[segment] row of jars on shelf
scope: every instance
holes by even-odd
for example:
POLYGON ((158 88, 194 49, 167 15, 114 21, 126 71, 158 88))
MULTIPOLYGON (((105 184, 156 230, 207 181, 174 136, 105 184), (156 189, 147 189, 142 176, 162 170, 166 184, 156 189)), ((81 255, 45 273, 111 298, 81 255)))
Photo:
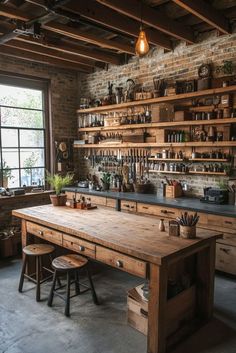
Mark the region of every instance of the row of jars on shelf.
POLYGON ((150 163, 149 168, 150 166, 150 170, 153 170, 163 172, 179 172, 183 173, 194 172, 210 172, 214 173, 223 172, 221 173, 226 172, 227 167, 226 166, 222 164, 214 163, 206 165, 198 166, 191 166, 191 167, 183 163, 169 163, 162 162, 158 163, 150 163))
MULTIPOLYGON (((202 159, 206 158, 211 159, 230 159, 230 155, 221 151, 222 150, 217 150, 219 151, 203 152, 197 152, 193 151, 191 155, 191 159, 202 158, 202 159)), ((160 152, 157 152, 155 156, 156 158, 169 159, 183 159, 188 158, 182 150, 178 151, 168 150, 164 149, 160 152)))
POLYGON ((120 125, 139 124, 146 123, 150 123, 152 119, 152 114, 151 110, 149 106, 146 106, 142 108, 142 107, 138 110, 131 110, 119 112, 112 112, 100 114, 101 113, 93 114, 86 114, 80 115, 78 122, 80 128, 94 127, 98 127, 106 125, 105 122, 107 118, 113 119, 117 120, 118 119, 120 123, 120 125))

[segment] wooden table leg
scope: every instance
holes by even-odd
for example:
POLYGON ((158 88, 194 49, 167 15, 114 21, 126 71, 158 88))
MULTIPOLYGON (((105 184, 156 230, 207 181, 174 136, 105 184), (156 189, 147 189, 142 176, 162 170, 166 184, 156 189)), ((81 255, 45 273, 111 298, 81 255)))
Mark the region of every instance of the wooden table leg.
POLYGON ((167 295, 167 282, 168 280, 167 269, 166 265, 158 266, 154 264, 150 264, 150 291, 148 309, 148 326, 147 349, 147 353, 164 353, 166 350, 166 317, 167 295))
MULTIPOLYGON (((27 234, 26 220, 22 219, 21 224, 21 233, 22 249, 29 244, 29 240, 27 234)), ((28 257, 27 265, 26 266, 25 272, 28 276, 31 273, 35 272, 35 265, 32 258, 28 257)), ((22 251, 22 256, 24 260, 25 256, 25 255, 22 251)))
POLYGON ((199 316, 202 320, 208 320, 212 317, 213 313, 214 297, 214 284, 215 266, 215 262, 216 244, 215 239, 211 239, 213 240, 209 242, 209 247, 208 247, 201 251, 197 253, 197 312, 199 316))

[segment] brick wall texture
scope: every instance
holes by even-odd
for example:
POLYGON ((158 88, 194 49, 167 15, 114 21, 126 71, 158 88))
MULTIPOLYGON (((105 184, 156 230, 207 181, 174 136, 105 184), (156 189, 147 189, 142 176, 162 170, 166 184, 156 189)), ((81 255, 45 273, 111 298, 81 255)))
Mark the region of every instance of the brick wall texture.
MULTIPOLYGON (((236 67, 236 33, 229 36, 217 36, 215 32, 204 34, 204 35, 198 39, 198 43, 192 45, 180 44, 171 52, 164 53, 163 49, 154 49, 144 58, 140 59, 136 57, 132 58, 127 65, 119 66, 111 66, 105 71, 98 70, 94 73, 87 75, 81 75, 79 82, 82 97, 100 98, 107 95, 107 84, 109 80, 115 87, 119 85, 124 86, 127 79, 130 78, 134 79, 136 83, 141 83, 145 89, 153 89, 153 77, 156 76, 171 81, 196 78, 198 67, 203 63, 212 63, 214 68, 222 64, 224 60, 232 60, 236 67)), ((185 176, 181 178, 188 181, 189 188, 189 194, 194 195, 201 195, 203 192, 203 187, 210 186, 216 186, 221 178, 217 177, 201 176, 185 176)), ((162 179, 159 175, 150 176, 150 178, 157 188, 159 187, 162 179)), ((85 173, 85 167, 81 170, 85 173)), ((213 76, 217 77, 215 71, 213 76)))

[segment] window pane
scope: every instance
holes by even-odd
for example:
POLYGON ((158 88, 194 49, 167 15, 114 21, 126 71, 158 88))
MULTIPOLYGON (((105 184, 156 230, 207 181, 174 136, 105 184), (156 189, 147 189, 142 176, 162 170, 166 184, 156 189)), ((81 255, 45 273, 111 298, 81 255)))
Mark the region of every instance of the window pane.
POLYGON ((44 135, 43 131, 37 130, 20 130, 20 146, 23 147, 44 147, 44 135))
POLYGON ((18 150, 16 149, 9 149, 7 148, 2 150, 3 168, 17 168, 19 167, 18 150))
POLYGON ((26 110, 22 109, 7 108, 1 107, 1 125, 4 126, 20 127, 35 128, 43 128, 44 126, 43 112, 39 111, 26 110))
POLYGON ((27 168, 25 169, 39 167, 44 167, 44 150, 28 149, 23 149, 25 150, 21 150, 20 153, 21 168, 27 168))
POLYGON ((34 168, 32 169, 25 169, 21 170, 21 186, 39 186, 44 185, 44 168, 34 168))
POLYGON ((39 109, 43 109, 42 105, 43 99, 42 95, 42 91, 39 90, 29 89, 19 87, 4 85, 0 85, 0 105, 4 105, 18 107, 26 108, 39 109))
POLYGON ((2 143, 2 147, 18 147, 18 131, 14 129, 1 129, 1 135, 2 143))
POLYGON ((11 174, 10 177, 7 178, 7 180, 5 178, 5 183, 3 180, 3 186, 6 187, 12 188, 16 188, 20 186, 19 181, 19 170, 11 170, 11 174), (7 182, 7 185, 6 183, 7 182))

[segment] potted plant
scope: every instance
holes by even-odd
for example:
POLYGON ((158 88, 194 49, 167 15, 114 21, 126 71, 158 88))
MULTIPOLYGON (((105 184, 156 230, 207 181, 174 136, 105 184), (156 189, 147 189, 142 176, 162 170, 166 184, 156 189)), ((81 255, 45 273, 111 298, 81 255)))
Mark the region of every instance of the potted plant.
POLYGON ((50 197, 51 201, 54 206, 63 206, 66 204, 66 200, 67 196, 66 195, 62 193, 62 188, 72 183, 74 175, 68 173, 64 176, 63 176, 59 174, 54 174, 54 175, 47 172, 46 175, 46 179, 49 184, 55 189, 55 194, 50 195, 50 197))
POLYGON ((5 160, 3 160, 2 163, 2 167, 1 174, 3 185, 4 188, 8 188, 8 180, 12 178, 12 172, 10 168, 7 164, 5 160))
POLYGON ((102 190, 105 191, 109 190, 110 186, 111 177, 110 173, 103 173, 103 175, 101 179, 102 185, 102 190))

